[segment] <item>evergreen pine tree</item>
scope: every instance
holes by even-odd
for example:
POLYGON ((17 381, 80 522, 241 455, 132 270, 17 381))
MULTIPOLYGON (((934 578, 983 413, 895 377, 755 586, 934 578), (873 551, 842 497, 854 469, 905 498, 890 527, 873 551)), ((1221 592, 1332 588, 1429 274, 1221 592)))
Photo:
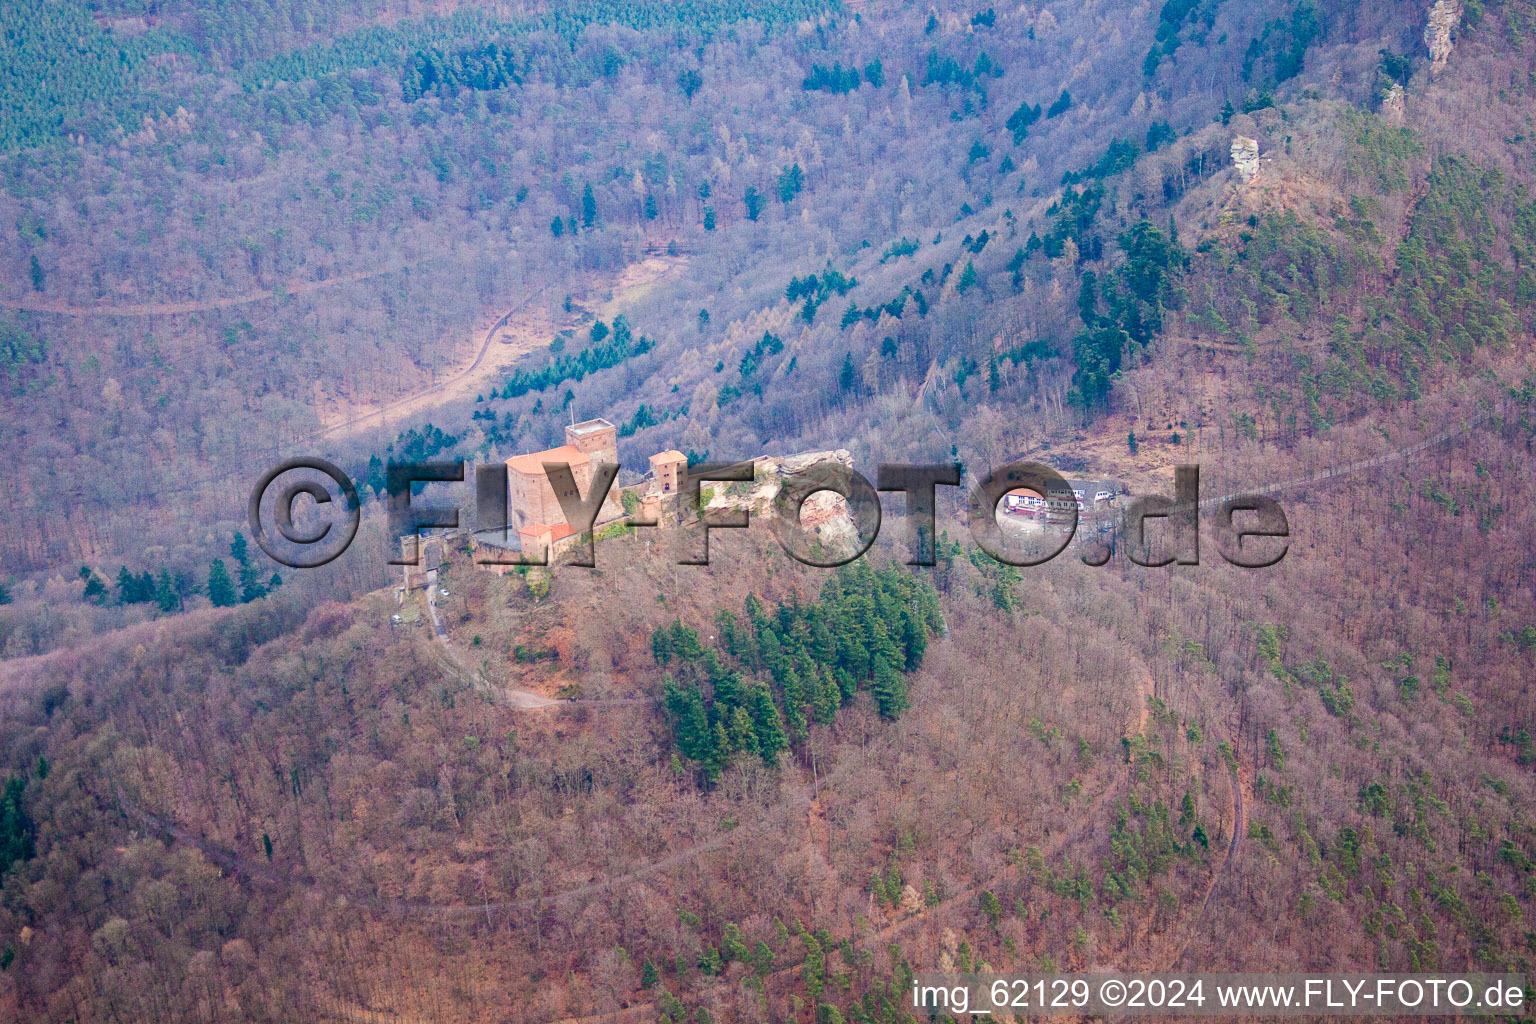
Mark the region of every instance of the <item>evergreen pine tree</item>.
POLYGON ((804 173, 797 162, 780 173, 777 182, 777 190, 781 203, 788 204, 802 191, 804 182, 804 173))
POLYGON ((207 585, 207 593, 214 607, 229 607, 237 604, 237 595, 223 559, 216 559, 211 562, 207 585))
POLYGON ((664 668, 671 660, 673 653, 670 630, 662 626, 653 631, 651 642, 653 657, 657 665, 664 668))
POLYGON ((696 685, 689 684, 686 689, 680 688, 668 677, 664 684, 665 702, 672 719, 677 745, 684 755, 701 764, 713 759, 714 736, 710 726, 701 695, 696 685))
POLYGON ((116 583, 117 593, 118 604, 130 604, 139 602, 139 579, 124 565, 120 568, 116 583))
POLYGON ((852 395, 857 390, 859 383, 859 372, 850 352, 845 357, 839 376, 839 390, 844 395, 852 395))
POLYGON ((905 681, 900 674, 888 660, 881 659, 876 662, 873 685, 871 691, 881 716, 889 720, 897 718, 908 706, 908 701, 905 681))
POLYGON ((387 486, 384 464, 378 454, 372 454, 369 460, 364 486, 376 495, 383 494, 387 486))
POLYGON ((30 859, 34 853, 35 827, 26 810, 23 799, 26 780, 21 776, 11 776, 0 793, 0 875, 4 874, 17 861, 30 859))
POLYGON ((686 69, 678 74, 678 85, 690 103, 693 96, 702 86, 702 78, 700 72, 695 69, 686 69))
POLYGON ((730 713, 730 723, 728 732, 730 745, 733 752, 739 750, 754 752, 759 748, 752 716, 745 707, 738 707, 730 713))
POLYGON ((756 737, 756 748, 763 761, 770 765, 776 765, 779 753, 789 746, 783 729, 780 724, 779 713, 767 686, 760 682, 753 687, 750 697, 752 722, 756 737))
POLYGON ((709 657, 714 659, 713 664, 716 669, 710 673, 713 692, 713 700, 718 714, 724 715, 746 704, 745 695, 739 676, 735 671, 720 668, 716 653, 710 650, 709 657))
POLYGON ((108 595, 107 589, 101 578, 86 567, 82 567, 82 574, 86 581, 83 595, 83 599, 99 605, 104 602, 108 595))
POLYGON ((155 600, 162 612, 168 613, 176 611, 180 604, 174 581, 168 569, 162 569, 155 583, 155 600))
POLYGON ((597 212, 594 192, 590 182, 586 182, 584 186, 581 202, 582 226, 591 229, 596 222, 597 212))
POLYGON ((716 722, 713 728, 710 748, 707 756, 703 763, 706 777, 710 782, 716 781, 730 763, 732 753, 729 738, 722 722, 716 722))
POLYGON ((257 566, 248 562, 240 565, 238 572, 241 603, 248 603, 265 596, 267 590, 259 580, 257 566))

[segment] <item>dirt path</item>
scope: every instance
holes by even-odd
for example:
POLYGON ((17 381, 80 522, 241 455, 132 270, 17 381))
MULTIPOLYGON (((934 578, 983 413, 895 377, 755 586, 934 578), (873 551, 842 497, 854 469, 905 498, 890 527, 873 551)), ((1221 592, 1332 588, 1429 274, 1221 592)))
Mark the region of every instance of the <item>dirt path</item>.
MULTIPOLYGON (((500 315, 485 332, 475 357, 465 369, 431 386, 320 427, 314 431, 280 441, 278 450, 291 451, 316 440, 352 435, 371 422, 406 418, 453 399, 470 397, 505 364, 549 342, 560 331, 580 321, 579 312, 560 322, 547 317, 524 316, 543 289, 500 315), (498 351, 494 347, 498 334, 515 339, 498 351)), ((613 298, 602 304, 601 310, 638 297, 687 265, 687 257, 648 257, 623 269, 614 282, 613 298)), ((139 495, 139 501, 163 501, 183 496, 202 488, 241 476, 256 477, 271 461, 258 464, 244 463, 193 478, 188 475, 181 484, 139 495)), ((169 304, 163 307, 105 307, 93 310, 65 307, 51 311, 106 315, 138 308, 141 316, 175 311, 188 304, 169 304)), ((271 293, 255 293, 243 297, 209 301, 219 305, 233 305, 266 297, 271 293)), ((344 280, 338 278, 323 282, 310 282, 309 292, 344 280)), ((352 276, 358 280, 391 272, 392 268, 352 276)))
MULTIPOLYGON (((50 301, 39 299, 0 299, 0 307, 29 312, 48 313, 69 316, 136 317, 187 314, 229 308, 275 298, 279 289, 274 288, 214 299, 159 303, 135 303, 112 306, 73 306, 61 301, 50 301)), ((278 287, 284 295, 305 295, 338 285, 357 282, 398 272, 410 265, 398 263, 383 268, 332 277, 321 280, 291 280, 278 287)))
POLYGON ((442 647, 436 652, 446 671, 460 681, 491 697, 499 703, 514 710, 539 710, 551 708, 598 708, 624 706, 651 705, 656 702, 649 698, 626 698, 575 700, 552 698, 534 691, 505 684, 498 685, 485 677, 484 673, 470 666, 461 649, 455 646, 442 620, 437 602, 438 590, 436 570, 428 572, 426 599, 435 638, 442 647))
POLYGON ((1199 932, 1200 925, 1205 921, 1210 902, 1218 887, 1228 876, 1247 829, 1247 812, 1245 802, 1245 792, 1251 794, 1251 783, 1246 769, 1239 760, 1237 766, 1230 773, 1231 777, 1229 810, 1232 817, 1232 832, 1220 865, 1213 872, 1195 911, 1188 923, 1186 936, 1158 970, 1171 971, 1180 963, 1199 932))
POLYGON ((534 302, 547 291, 547 286, 527 297, 523 302, 501 314, 486 331, 474 358, 466 368, 420 391, 383 404, 373 409, 327 426, 298 440, 304 442, 350 434, 375 421, 404 418, 455 398, 465 398, 483 384, 486 377, 500 370, 505 364, 533 351, 543 340, 537 339, 531 330, 524 330, 517 344, 506 346, 488 363, 487 358, 496 342, 496 336, 518 317, 526 313, 534 302))
MULTIPOLYGON (((1002 875, 989 877, 943 899, 933 905, 895 919, 876 931, 852 939, 855 950, 874 951, 913 926, 933 919, 948 910, 978 897, 985 890, 997 884, 1002 875)), ((1074 814, 1068 827, 1038 846, 1043 856, 1054 856, 1096 824, 1100 814, 1111 799, 1119 794, 1121 787, 1111 784, 1096 787, 1098 791, 1087 807, 1074 814)), ((652 1019, 657 1008, 652 1001, 598 1014, 558 1019, 550 1024, 616 1024, 629 1018, 652 1019)), ((1153 680, 1149 673, 1138 683, 1137 695, 1141 698, 1136 720, 1139 729, 1144 729, 1149 719, 1149 701, 1153 694, 1153 680)), ((764 977, 764 984, 783 980, 800 971, 805 961, 798 960, 773 971, 764 977)), ((839 769, 825 778, 829 781, 846 769, 839 769)), ((808 809, 808 829, 810 815, 817 810, 814 805, 808 809)))
MULTIPOLYGON (((470 905, 440 905, 362 896, 349 892, 333 891, 311 878, 282 878, 271 868, 244 857, 128 800, 120 789, 116 790, 117 803, 124 816, 138 826, 199 850, 205 858, 229 874, 248 883, 281 888, 297 885, 330 898, 343 898, 375 910, 403 917, 458 918, 500 912, 538 909, 574 898, 599 894, 669 868, 679 866, 738 838, 745 840, 756 828, 725 832, 625 873, 548 895, 470 905)), ((855 948, 873 949, 907 930, 973 898, 999 879, 993 876, 854 940, 855 948)), ((1054 856, 1093 826, 1120 786, 1102 783, 1089 805, 1073 816, 1070 825, 1039 846, 1043 855, 1054 856)), ((654 1014, 656 1004, 647 1002, 600 1014, 559 1020, 554 1024, 595 1024, 654 1014)), ((805 804, 808 812, 813 813, 820 790, 850 772, 854 765, 845 764, 792 794, 788 802, 805 804)), ((357 1021, 407 1021, 410 1016, 349 1006, 343 1013, 357 1021)), ((1140 705, 1136 720, 1141 726, 1147 722, 1147 701, 1153 694, 1150 674, 1137 685, 1140 705)), ((764 982, 784 981, 801 969, 803 961, 795 961, 768 974, 764 982)))
MULTIPOLYGON (((469 905, 442 905, 364 897, 349 893, 329 892, 331 897, 343 897, 374 909, 403 916, 451 918, 539 908, 574 898, 600 893, 689 861, 755 831, 751 827, 718 835, 625 873, 542 896, 469 905)), ((1468 419, 1456 427, 1406 447, 1258 489, 1263 494, 1315 485, 1387 464, 1469 434, 1472 429, 1509 410, 1503 402, 1491 410, 1468 419)), ((210 861, 239 877, 267 884, 292 885, 294 880, 280 881, 270 871, 250 865, 235 853, 120 800, 126 816, 181 842, 198 847, 210 861)), ((1222 861, 1205 890, 1190 926, 1191 931, 1169 962, 1175 965, 1193 942, 1194 933, 1237 854, 1246 830, 1247 810, 1244 795, 1250 785, 1240 764, 1231 786, 1232 831, 1222 861)), ((976 895, 997 881, 996 875, 954 894, 935 905, 893 921, 876 931, 855 940, 855 947, 868 949, 976 895)), ((1106 784, 1065 830, 1041 845, 1042 854, 1053 855, 1092 826, 1103 807, 1120 788, 1106 784)), ((554 1024, 597 1024, 653 1014, 656 1006, 648 1002, 601 1014, 561 1019, 554 1024)), ((791 795, 789 801, 806 803, 808 812, 814 814, 813 802, 821 789, 852 769, 845 764, 791 795)), ((1153 695, 1153 681, 1149 673, 1138 682, 1140 705, 1136 713, 1137 728, 1144 730, 1149 719, 1148 699, 1153 695)), ((770 973, 766 980, 782 979, 801 968, 800 961, 770 973)), ((1201 502, 1204 507, 1225 500, 1225 496, 1201 502)), ((325 892, 312 882, 298 882, 325 892)), ((582 702, 557 702, 579 707, 582 702)))
MULTIPOLYGON (((468 398, 481 390, 487 379, 500 371, 503 367, 549 343, 560 331, 572 329, 582 322, 582 309, 573 306, 564 318, 538 315, 533 311, 534 302, 550 290, 546 285, 496 319, 486 330, 473 360, 462 370, 429 387, 325 427, 299 440, 310 441, 350 434, 377 420, 400 419, 420 413, 444 402, 468 398)), ((652 255, 624 266, 613 280, 611 297, 596 308, 597 315, 610 317, 688 265, 686 257, 660 257, 652 255)))

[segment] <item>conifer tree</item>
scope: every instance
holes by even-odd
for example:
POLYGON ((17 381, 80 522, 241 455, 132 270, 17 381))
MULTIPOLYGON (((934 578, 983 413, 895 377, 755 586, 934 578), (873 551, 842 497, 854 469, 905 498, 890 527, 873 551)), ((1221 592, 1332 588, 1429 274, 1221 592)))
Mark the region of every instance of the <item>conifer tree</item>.
POLYGON ((0 791, 0 876, 9 870, 17 861, 30 859, 34 853, 35 828, 23 801, 26 779, 21 776, 11 776, 0 791))
POLYGON ((770 765, 776 765, 779 753, 788 748, 788 741, 780 724, 778 710, 766 685, 760 682, 753 687, 751 694, 751 715, 756 736, 756 748, 763 761, 770 765))
POLYGON ((850 352, 846 354, 839 375, 839 390, 844 395, 851 395, 856 392, 859 384, 859 372, 850 352))
POLYGON ((163 569, 156 580, 154 592, 155 599, 161 611, 168 613, 176 611, 180 605, 180 599, 176 589, 174 581, 168 569, 163 569))
POLYGON ((214 607, 230 607, 237 603, 236 592, 223 559, 216 558, 211 563, 207 586, 207 593, 214 607))
POLYGON ((880 659, 875 664, 874 680, 871 688, 871 692, 881 716, 889 720, 897 718, 908 706, 908 701, 906 685, 901 675, 888 660, 880 659))
POLYGON ((593 227, 596 221, 597 215, 595 196, 591 185, 588 181, 584 186, 581 201, 582 226, 589 229, 593 227))
POLYGON ((265 596, 267 591, 265 587, 259 579, 257 567, 251 563, 247 562, 241 564, 238 572, 241 603, 248 603, 265 596))
POLYGON ((137 603, 141 600, 139 579, 124 565, 119 571, 116 583, 118 604, 130 604, 137 603))
POLYGON ((83 598, 88 601, 97 604, 103 603, 107 597, 107 589, 102 579, 87 567, 82 567, 81 575, 86 581, 83 593, 83 598))

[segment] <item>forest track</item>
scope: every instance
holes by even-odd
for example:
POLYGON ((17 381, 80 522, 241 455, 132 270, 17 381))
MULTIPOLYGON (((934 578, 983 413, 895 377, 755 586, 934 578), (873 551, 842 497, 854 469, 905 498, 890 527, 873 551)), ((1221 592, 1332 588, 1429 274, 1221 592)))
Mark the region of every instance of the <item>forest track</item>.
MULTIPOLYGON (((1376 469, 1459 439, 1469 437, 1474 429, 1504 415, 1514 407, 1514 401, 1499 401, 1486 410, 1462 421, 1456 426, 1410 445, 1369 457, 1272 484, 1256 486, 1240 491, 1200 500, 1195 507, 1202 510, 1214 508, 1233 498, 1250 495, 1273 495, 1286 491, 1302 489, 1376 469)), ((1191 505, 1177 505, 1170 508, 1168 514, 1188 513, 1191 509, 1191 505)))
MULTIPOLYGON (((331 899, 340 899, 397 917, 453 919, 542 908, 574 898, 597 895, 636 880, 681 865, 725 845, 730 839, 752 833, 753 829, 718 833, 698 844, 619 875, 542 896, 464 905, 444 905, 366 896, 334 889, 310 877, 281 876, 273 869, 195 833, 174 821, 138 806, 114 782, 113 791, 120 813, 134 825, 200 851, 204 858, 235 879, 278 889, 300 888, 331 899)), ((1002 876, 993 876, 853 941, 856 948, 869 949, 979 894, 1002 876)), ((1119 787, 1106 783, 1067 828, 1040 845, 1042 855, 1053 857, 1092 826, 1119 787)), ((595 1024, 620 1021, 655 1011, 655 1003, 647 1002, 595 1015, 559 1019, 551 1024, 595 1024)), ((802 801, 812 808, 821 789, 854 769, 854 763, 843 764, 792 794, 785 803, 802 801)), ((343 1012, 352 1020, 411 1020, 408 1015, 350 1006, 343 1012)), ((801 969, 803 959, 773 971, 763 981, 782 980, 801 969)), ((1152 678, 1145 675, 1139 691, 1143 710, 1152 694, 1152 678)), ((1147 721, 1145 711, 1138 711, 1138 724, 1147 721)), ((563 705, 583 706, 582 702, 559 702, 563 705)))
POLYGON ((341 275, 320 280, 291 280, 275 288, 213 299, 155 303, 132 303, 114 306, 76 306, 61 302, 0 299, 0 307, 21 311, 79 317, 146 317, 190 314, 247 305, 271 299, 278 295, 278 287, 285 296, 304 295, 342 284, 354 283, 402 271, 412 264, 401 262, 387 267, 341 275))
MULTIPOLYGON (((243 464, 212 472, 194 479, 184 475, 178 485, 138 495, 137 502, 159 502, 193 493, 206 486, 220 483, 242 475, 255 476, 285 453, 317 440, 348 435, 374 420, 408 416, 434 407, 445 397, 444 392, 468 384, 481 369, 493 348, 497 333, 551 286, 545 286, 499 316, 486 331, 475 358, 467 368, 424 389, 389 401, 380 406, 306 433, 277 441, 269 448, 265 465, 243 464)), ((505 350, 500 354, 510 361, 528 354, 533 348, 519 346, 505 350)), ((260 293, 229 300, 210 300, 231 305, 257 300, 270 293, 260 293)), ((76 314, 118 315, 105 310, 71 309, 76 314)), ((395 272, 389 268, 354 276, 360 279, 395 272)), ((640 281, 640 287, 650 287, 662 274, 640 281)), ((686 265, 680 262, 668 264, 667 273, 686 265)), ((311 284, 326 285, 340 282, 340 278, 311 284)), ((157 309, 156 313, 171 312, 167 309, 157 309)), ((0 309, 8 304, 0 299, 0 309)), ((10 308, 30 308, 12 304, 10 308)), ((70 310, 48 310, 54 312, 66 312, 70 310)), ((260 456, 248 455, 249 460, 260 456)))
MULTIPOLYGON (((647 863, 629 871, 549 894, 473 904, 439 904, 368 896, 328 886, 312 878, 283 878, 264 866, 165 817, 136 805, 114 782, 113 788, 118 808, 126 819, 170 839, 197 848, 207 860, 234 877, 290 889, 301 888, 331 899, 340 899, 401 918, 452 919, 540 909, 574 898, 595 895, 685 863, 741 837, 743 841, 760 828, 769 827, 766 821, 755 827, 720 832, 692 846, 647 863)), ((854 769, 852 763, 840 766, 816 780, 791 792, 780 806, 811 802, 820 789, 854 769)), ((602 701, 556 701, 547 707, 576 708, 623 704, 630 705, 655 703, 646 699, 602 701)), ((452 675, 468 671, 450 661, 447 667, 452 675)))
MULTIPOLYGON (((497 334, 516 315, 525 311, 535 300, 548 291, 548 285, 528 296, 524 301, 503 313, 486 331, 476 356, 467 368, 415 393, 388 402, 372 410, 320 429, 300 439, 303 443, 349 433, 377 419, 386 422, 391 415, 405 416, 434 404, 430 400, 475 378, 493 347, 497 334)), ((509 359, 515 359, 529 353, 515 349, 502 353, 509 359)))
MULTIPOLYGON (((877 930, 852 940, 855 949, 872 950, 912 927, 979 895, 1000 880, 1012 867, 1004 867, 1003 874, 991 876, 914 913, 896 919, 877 930)), ((1119 792, 1120 787, 1111 784, 1098 787, 1098 793, 1085 808, 1073 816, 1072 824, 1039 846, 1041 856, 1054 856, 1095 824, 1106 803, 1119 792)), ((642 1017, 657 1010, 653 1001, 599 1014, 556 1019, 549 1024, 616 1024, 631 1016, 642 1017)), ((1138 691, 1142 699, 1137 717, 1137 727, 1143 730, 1148 720, 1149 702, 1154 695, 1152 676, 1145 675, 1138 691)), ((803 959, 770 972, 762 978, 764 984, 784 978, 804 967, 803 959)), ((841 773, 840 769, 828 775, 825 781, 841 773)))
MULTIPOLYGON (((1456 427, 1409 446, 1340 467, 1314 473, 1257 489, 1259 493, 1270 494, 1340 478, 1427 450, 1460 436, 1468 436, 1474 428, 1507 411, 1510 403, 1501 403, 1488 411, 1464 421, 1456 427)), ((529 906, 561 896, 557 894, 521 902, 515 901, 455 908, 424 904, 406 904, 408 910, 463 910, 472 912, 529 906)), ((63 652, 56 651, 26 659, 0 663, 0 676, 12 674, 5 671, 53 659, 63 652)), ((838 776, 844 769, 838 768, 804 790, 804 798, 808 799, 818 789, 838 776)), ((1232 496, 1228 495, 1199 502, 1201 507, 1216 505, 1232 496)), ((693 848, 696 853, 719 845, 714 839, 693 848)), ((593 706, 595 702, 562 702, 562 706, 593 706)), ((623 878, 632 878, 650 871, 643 868, 623 878)), ((1146 711, 1138 711, 1139 721, 1145 723, 1146 711)), ((571 892, 587 892, 595 887, 582 887, 571 892)), ((191 614, 219 615, 215 611, 191 614)), ((145 623, 136 628, 149 629, 151 624, 145 623)))
MULTIPOLYGON (((119 804, 125 816, 185 844, 195 846, 210 861, 236 877, 288 887, 307 887, 334 898, 343 898, 378 911, 408 918, 458 918, 541 908, 573 898, 594 895, 684 863, 719 848, 733 838, 750 833, 752 829, 719 833, 689 848, 615 876, 547 895, 469 905, 444 905, 369 897, 329 889, 311 881, 280 879, 229 850, 132 805, 119 792, 119 804)), ((1508 411, 1511 403, 1502 402, 1452 428, 1403 448, 1257 489, 1258 493, 1270 494, 1326 482, 1385 465, 1470 434, 1473 429, 1508 411)), ((854 941, 857 949, 892 937, 996 883, 997 875, 854 941)), ((1201 901, 1198 921, 1203 919, 1212 898, 1240 846, 1247 822, 1241 771, 1233 788, 1233 830, 1222 865, 1201 901)), ((1041 847, 1042 854, 1053 855, 1092 824, 1098 810, 1119 787, 1106 786, 1074 820, 1072 825, 1041 847)), ((649 1002, 599 1014, 559 1019, 551 1024, 601 1024, 653 1012, 656 1004, 649 1002)), ((821 789, 853 768, 845 763, 788 798, 809 803, 821 789)), ((765 980, 785 977, 802 967, 803 960, 770 973, 765 980)), ((1143 681, 1142 705, 1152 695, 1150 674, 1143 681)), ((1232 495, 1200 501, 1201 508, 1221 503, 1232 495)), ((1181 945, 1174 962, 1188 949, 1192 937, 1181 945)), ((1146 723, 1146 711, 1138 711, 1138 723, 1146 723)), ((582 702, 564 702, 581 707, 582 702)))
POLYGON ((1244 793, 1251 793, 1251 785, 1245 767, 1239 759, 1235 768, 1230 770, 1232 799, 1229 805, 1232 818, 1232 831, 1220 866, 1213 872, 1195 913, 1188 926, 1188 932, 1161 970, 1172 971, 1182 961, 1197 935, 1201 924, 1205 921, 1208 908, 1214 893, 1229 874, 1247 830, 1247 812, 1244 793))
MULTIPOLYGON (((501 315, 486 333, 476 357, 468 368, 425 389, 393 400, 369 411, 307 433, 279 441, 270 448, 267 465, 277 460, 282 451, 291 451, 310 442, 349 433, 372 420, 393 414, 406 415, 417 410, 418 405, 431 406, 426 400, 437 396, 445 390, 465 382, 479 370, 490 349, 496 334, 515 314, 523 310, 546 289, 541 289, 501 315)), ((192 493, 203 487, 244 475, 255 477, 264 466, 243 464, 213 472, 195 479, 184 478, 180 485, 140 495, 138 501, 160 501, 192 493)), ((512 358, 525 353, 506 353, 512 358)))
POLYGON ((552 698, 532 690, 493 683, 480 671, 469 666, 460 648, 455 646, 440 617, 433 588, 438 584, 430 582, 427 589, 427 599, 432 618, 435 639, 440 642, 441 649, 433 652, 443 663, 444 670, 463 683, 516 711, 541 710, 553 708, 584 709, 656 704, 655 698, 613 698, 588 700, 552 698))

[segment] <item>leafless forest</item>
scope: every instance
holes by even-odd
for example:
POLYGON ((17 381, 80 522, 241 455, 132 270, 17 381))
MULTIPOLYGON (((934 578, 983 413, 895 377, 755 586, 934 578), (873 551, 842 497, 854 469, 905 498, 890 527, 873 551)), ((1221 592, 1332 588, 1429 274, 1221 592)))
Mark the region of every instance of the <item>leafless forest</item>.
POLYGON ((4 3, 0 115, 0 444, 0 1001, 0 1019, 48 1022, 907 1022, 911 973, 932 970, 1525 971, 1536 952, 1536 598, 1536 365, 1536 9, 1522 0, 1399 3, 1292 0, 925 6, 869 0, 513 5, 102 0, 4 3), (389 458, 496 460, 561 443, 564 424, 597 415, 618 424, 624 484, 670 447, 696 461, 844 447, 871 478, 876 462, 960 461, 969 487, 990 467, 1027 459, 1143 493, 1171 493, 1174 465, 1199 464, 1203 496, 1274 486, 1291 524, 1287 557, 1265 570, 1228 566, 1207 515, 1197 565, 1084 564, 1079 550, 1024 570, 990 559, 970 538, 963 491, 940 491, 938 565, 908 568, 899 498, 888 497, 882 539, 856 567, 814 570, 785 556, 766 525, 714 534, 710 567, 676 565, 664 533, 618 527, 597 541, 597 567, 489 574, 453 547, 440 579, 441 638, 418 591, 397 600, 380 489, 389 458), (245 493, 264 468, 289 454, 321 454, 348 469, 365 497, 358 542, 323 570, 287 570, 250 543, 245 493))

